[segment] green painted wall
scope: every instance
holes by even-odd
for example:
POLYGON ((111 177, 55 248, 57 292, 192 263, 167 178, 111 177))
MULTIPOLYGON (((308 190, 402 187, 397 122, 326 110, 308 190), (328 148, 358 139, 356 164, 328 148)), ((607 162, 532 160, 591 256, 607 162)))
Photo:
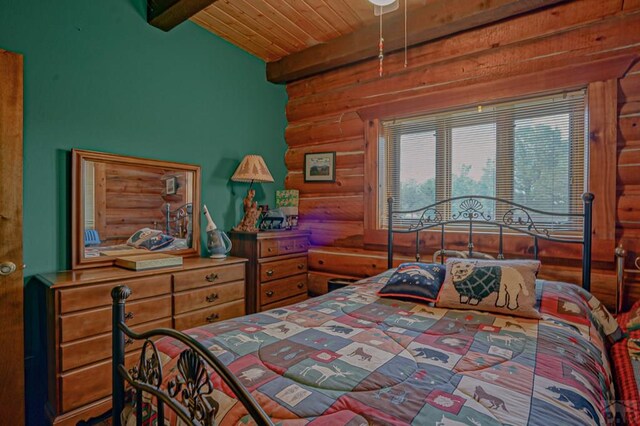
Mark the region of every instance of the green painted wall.
POLYGON ((146 24, 145 0, 0 0, 0 48, 24 54, 25 64, 24 135, 24 255, 27 275, 67 268, 70 264, 70 149, 78 148, 197 164, 202 166, 202 200, 207 204, 219 226, 228 229, 242 216, 241 199, 246 192, 246 184, 231 184, 228 180, 244 154, 255 153, 263 155, 277 183, 258 185, 257 199, 273 205, 274 191, 283 187, 285 173, 284 156, 286 145, 284 140, 286 92, 284 87, 267 83, 263 62, 190 22, 185 23, 167 34, 146 24))
POLYGON ((266 82, 264 63, 190 22, 185 23, 167 34, 146 24, 145 0, 0 0, 0 48, 23 54, 25 66, 24 131, 24 260, 27 265, 25 298, 27 405, 28 425, 46 424, 43 409, 46 396, 42 296, 31 278, 34 274, 68 268, 70 264, 70 149, 78 148, 202 165, 202 197, 220 228, 228 229, 240 219, 246 184, 230 184, 229 178, 245 154, 254 153, 263 155, 275 179, 275 184, 257 185, 257 201, 273 204, 275 190, 283 187, 286 170, 284 163, 284 141, 286 92, 284 87, 266 82))

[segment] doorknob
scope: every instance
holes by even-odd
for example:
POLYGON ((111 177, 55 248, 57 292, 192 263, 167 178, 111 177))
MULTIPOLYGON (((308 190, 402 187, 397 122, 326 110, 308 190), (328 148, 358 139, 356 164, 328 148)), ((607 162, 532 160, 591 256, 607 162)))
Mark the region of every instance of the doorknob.
POLYGON ((0 275, 2 276, 6 276, 11 274, 16 271, 16 266, 14 263, 10 262, 2 262, 4 263, 0 263, 0 275))

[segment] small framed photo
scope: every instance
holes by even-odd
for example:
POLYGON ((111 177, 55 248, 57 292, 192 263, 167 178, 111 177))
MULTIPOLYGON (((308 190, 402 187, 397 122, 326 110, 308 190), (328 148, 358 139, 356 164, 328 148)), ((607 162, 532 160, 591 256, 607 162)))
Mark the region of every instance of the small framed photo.
POLYGON ((324 152, 322 153, 309 153, 305 154, 304 165, 304 182, 335 182, 336 176, 335 168, 336 152, 324 152))
POLYGON ((177 190, 177 177, 173 176, 168 178, 167 178, 165 182, 165 191, 166 195, 172 195, 176 194, 177 190))

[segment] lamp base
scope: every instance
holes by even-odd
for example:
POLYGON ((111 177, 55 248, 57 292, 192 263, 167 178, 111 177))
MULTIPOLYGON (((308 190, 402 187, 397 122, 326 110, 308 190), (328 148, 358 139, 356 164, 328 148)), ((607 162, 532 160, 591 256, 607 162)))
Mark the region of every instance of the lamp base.
POLYGON ((213 254, 215 255, 210 255, 209 258, 214 259, 221 260, 226 258, 229 256, 226 254, 213 254))
POLYGON ((244 215, 242 219, 238 225, 232 229, 235 231, 246 232, 257 232, 259 231, 256 224, 261 213, 262 209, 257 207, 257 202, 253 201, 253 199, 255 196, 255 190, 250 188, 247 193, 247 195, 244 199, 243 203, 244 209, 244 215))

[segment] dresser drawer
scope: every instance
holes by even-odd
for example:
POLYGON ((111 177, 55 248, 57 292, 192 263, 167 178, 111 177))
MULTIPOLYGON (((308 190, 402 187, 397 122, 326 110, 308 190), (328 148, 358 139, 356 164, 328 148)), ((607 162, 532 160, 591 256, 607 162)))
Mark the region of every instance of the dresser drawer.
MULTIPOLYGON (((82 406, 88 403, 104 398, 112 393, 112 362, 109 360, 80 369, 59 375, 59 380, 60 392, 61 396, 60 405, 61 412, 66 412, 82 406)), ((130 353, 125 356, 125 365, 128 370, 138 363, 141 352, 140 350, 130 353)))
POLYGON ((278 280, 271 281, 265 284, 261 284, 261 292, 260 297, 261 305, 266 305, 294 296, 307 293, 307 274, 301 274, 278 280))
POLYGON ((307 271, 307 255, 288 259, 263 263, 259 265, 260 277, 261 282, 265 282, 287 277, 295 274, 306 273, 307 271))
POLYGON ((193 271, 173 273, 174 287, 174 291, 182 291, 196 288, 209 286, 213 284, 244 280, 245 274, 245 263, 240 264, 207 268, 193 271))
POLYGON ((260 242, 260 250, 259 257, 264 258, 272 257, 278 255, 283 255, 306 252, 309 246, 308 240, 305 236, 301 238, 292 238, 278 239, 264 240, 260 242))
MULTIPOLYGON (((60 345, 60 358, 62 371, 66 371, 96 362, 111 358, 112 354, 112 333, 107 333, 91 338, 60 345)), ((149 322, 131 328, 138 333, 158 328, 170 328, 172 324, 170 316, 166 318, 158 321, 149 322)), ((126 337, 125 350, 129 352, 139 349, 145 341, 142 340, 134 341, 126 337)))
POLYGON ((278 253, 281 255, 297 253, 306 252, 308 249, 308 240, 305 236, 304 238, 295 238, 285 239, 278 241, 278 253))
MULTIPOLYGON (((87 311, 64 315, 59 318, 61 334, 61 342, 66 342, 82 338, 93 336, 111 331, 112 307, 106 307, 87 311)), ((126 323, 130 326, 147 322, 171 316, 171 295, 167 295, 154 298, 144 299, 139 301, 126 304, 126 323)))
POLYGON ((304 294, 290 298, 281 300, 277 302, 262 306, 261 309, 262 312, 269 310, 283 307, 302 302, 306 301, 309 297, 305 294, 304 294))
POLYGON ((174 316, 174 328, 180 331, 219 321, 237 317, 245 314, 245 300, 239 300, 237 301, 231 302, 212 307, 207 308, 194 311, 180 315, 174 316))
POLYGON ((128 299, 129 302, 145 298, 171 293, 171 274, 165 274, 156 276, 131 280, 111 282, 107 284, 89 285, 82 287, 67 289, 63 289, 59 291, 60 299, 60 312, 64 313, 103 306, 112 305, 112 300, 110 293, 113 288, 119 285, 126 285, 132 290, 132 294, 128 299))
POLYGON ((259 242, 259 257, 263 258, 275 256, 279 254, 278 245, 278 239, 271 239, 269 240, 263 240, 259 242))
POLYGON ((244 298, 245 290, 245 281, 236 281, 230 283, 215 285, 195 290, 180 292, 174 294, 174 314, 179 314, 211 306, 219 305, 225 303, 244 298))

